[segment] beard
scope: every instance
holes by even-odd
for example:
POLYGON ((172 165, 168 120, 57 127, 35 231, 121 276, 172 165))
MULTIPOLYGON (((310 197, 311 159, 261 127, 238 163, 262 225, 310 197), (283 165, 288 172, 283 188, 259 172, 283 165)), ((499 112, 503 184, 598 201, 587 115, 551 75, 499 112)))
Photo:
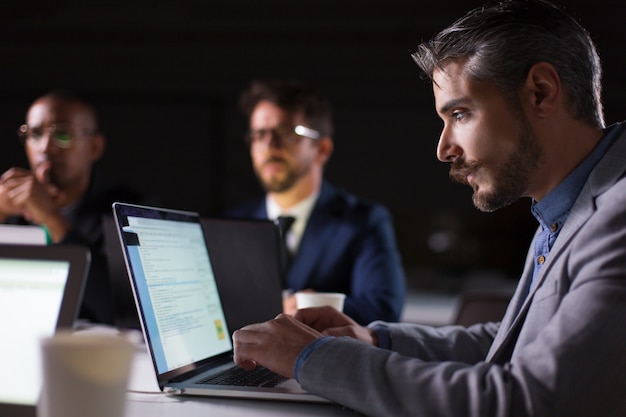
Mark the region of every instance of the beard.
POLYGON ((509 205, 520 199, 528 188, 530 175, 536 168, 541 160, 542 154, 538 141, 525 119, 522 123, 516 147, 507 159, 495 166, 479 162, 465 163, 461 160, 452 164, 450 171, 450 177, 452 181, 470 185, 474 192, 472 198, 475 207, 484 212, 492 212, 498 209, 509 205), (491 178, 493 190, 489 192, 482 192, 478 184, 478 180, 491 178), (474 177, 473 185, 468 183, 467 177, 471 173, 474 177))
POLYGON ((271 157, 266 160, 263 165, 270 163, 282 163, 285 168, 283 171, 264 177, 261 172, 263 167, 259 169, 255 169, 257 178, 263 189, 267 192, 279 193, 287 191, 293 187, 299 179, 306 175, 310 170, 310 165, 305 165, 293 167, 288 162, 281 158, 271 157))
POLYGON ((286 175, 282 177, 272 176, 271 178, 265 179, 259 175, 256 175, 261 185, 266 192, 280 193, 289 190, 295 183, 297 179, 293 172, 289 171, 286 175))

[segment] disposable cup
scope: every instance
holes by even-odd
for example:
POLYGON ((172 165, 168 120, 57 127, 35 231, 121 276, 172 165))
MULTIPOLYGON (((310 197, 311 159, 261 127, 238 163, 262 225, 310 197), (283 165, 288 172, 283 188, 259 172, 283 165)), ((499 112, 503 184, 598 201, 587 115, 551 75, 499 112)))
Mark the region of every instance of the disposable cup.
POLYGON ((127 388, 134 351, 134 345, 124 337, 112 334, 77 334, 62 332, 51 337, 42 339, 41 344, 43 384, 42 394, 38 409, 38 417, 123 417, 127 398, 127 388))
POLYGON ((333 307, 339 311, 343 311, 343 309, 345 298, 345 294, 341 293, 325 292, 298 292, 295 294, 297 307, 299 309, 313 307, 324 306, 328 305, 333 307))

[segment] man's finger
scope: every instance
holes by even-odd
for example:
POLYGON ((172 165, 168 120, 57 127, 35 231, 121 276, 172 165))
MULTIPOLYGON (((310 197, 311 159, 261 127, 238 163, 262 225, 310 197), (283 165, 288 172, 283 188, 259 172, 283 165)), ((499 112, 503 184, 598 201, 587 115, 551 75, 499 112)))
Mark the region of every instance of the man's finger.
POLYGON ((35 171, 35 175, 39 182, 43 183, 44 184, 50 184, 50 180, 51 166, 52 168, 50 161, 45 161, 43 162, 42 162, 37 166, 35 171))

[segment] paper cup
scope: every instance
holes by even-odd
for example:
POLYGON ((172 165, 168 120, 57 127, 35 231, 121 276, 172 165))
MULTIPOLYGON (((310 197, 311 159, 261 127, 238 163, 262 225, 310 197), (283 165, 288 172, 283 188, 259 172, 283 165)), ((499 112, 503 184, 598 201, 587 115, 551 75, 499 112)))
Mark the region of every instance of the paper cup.
POLYGON ((333 307, 339 311, 343 310, 345 298, 345 294, 341 293, 321 292, 298 292, 295 294, 297 307, 299 309, 314 307, 324 306, 328 305, 333 307))
POLYGON ((134 351, 134 345, 124 337, 110 334, 75 334, 63 332, 49 338, 42 339, 41 346, 43 373, 43 387, 41 399, 38 409, 38 417, 83 417, 87 416, 108 417, 123 417, 127 398, 127 388, 134 351))

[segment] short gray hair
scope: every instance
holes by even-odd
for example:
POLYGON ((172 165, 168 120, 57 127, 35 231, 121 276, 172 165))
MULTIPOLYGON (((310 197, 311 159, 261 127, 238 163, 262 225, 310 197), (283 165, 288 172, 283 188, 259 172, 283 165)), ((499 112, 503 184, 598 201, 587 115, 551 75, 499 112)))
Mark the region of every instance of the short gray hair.
POLYGON ((430 40, 422 43, 412 57, 428 78, 432 79, 434 71, 442 69, 448 62, 467 60, 466 73, 471 79, 494 84, 507 98, 516 99, 516 93, 533 65, 539 62, 547 62, 554 66, 559 74, 565 92, 569 100, 568 110, 575 119, 585 121, 598 128, 604 128, 603 108, 601 98, 601 63, 595 46, 587 31, 572 17, 553 4, 542 0, 508 0, 493 3, 474 9, 430 40))

